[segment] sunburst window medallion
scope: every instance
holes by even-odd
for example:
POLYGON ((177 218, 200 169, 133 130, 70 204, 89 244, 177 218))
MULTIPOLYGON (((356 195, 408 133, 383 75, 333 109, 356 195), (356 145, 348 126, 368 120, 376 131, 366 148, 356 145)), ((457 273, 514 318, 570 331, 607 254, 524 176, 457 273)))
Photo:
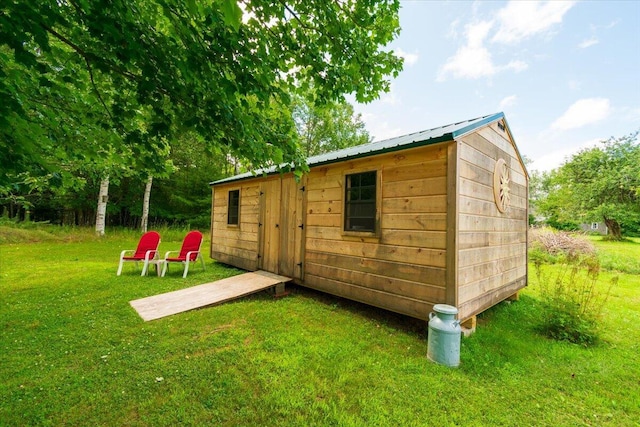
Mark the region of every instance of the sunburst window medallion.
POLYGON ((503 213, 507 210, 510 204, 511 193, 510 186, 510 173, 509 168, 504 159, 499 159, 496 163, 494 171, 494 196, 496 205, 499 211, 503 213))

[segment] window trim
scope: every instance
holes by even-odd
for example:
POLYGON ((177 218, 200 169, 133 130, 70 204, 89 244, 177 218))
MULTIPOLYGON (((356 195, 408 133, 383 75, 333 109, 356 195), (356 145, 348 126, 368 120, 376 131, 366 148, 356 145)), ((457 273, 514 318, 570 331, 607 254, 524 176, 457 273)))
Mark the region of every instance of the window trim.
POLYGON ((380 231, 381 204, 382 198, 382 173, 380 169, 374 168, 365 168, 367 169, 342 171, 342 184, 344 187, 342 193, 342 198, 341 203, 342 207, 341 224, 341 232, 343 236, 372 237, 380 237, 380 231), (374 226, 374 230, 346 230, 347 208, 347 179, 349 176, 361 174, 375 171, 376 176, 375 185, 375 205, 374 226))
POLYGON ((227 219, 226 223, 227 227, 238 228, 240 225, 240 219, 241 193, 240 188, 229 189, 227 196, 227 219), (237 207, 236 218, 237 222, 233 223, 230 222, 231 215, 231 194, 237 192, 237 207))

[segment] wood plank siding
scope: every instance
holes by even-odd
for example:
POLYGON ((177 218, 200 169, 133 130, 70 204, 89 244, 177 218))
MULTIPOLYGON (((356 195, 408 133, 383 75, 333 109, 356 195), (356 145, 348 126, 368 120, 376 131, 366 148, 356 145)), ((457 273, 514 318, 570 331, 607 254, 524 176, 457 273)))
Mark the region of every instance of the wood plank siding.
POLYGON ((438 144, 408 150, 312 168, 307 180, 306 239, 304 285, 333 294, 425 320, 433 304, 444 302, 446 289, 447 197, 446 193, 447 173, 447 144, 438 144), (378 227, 375 233, 344 232, 344 188, 346 175, 374 170, 378 173, 378 227))
POLYGON ((257 180, 230 183, 230 184, 212 187, 213 194, 212 198, 211 257, 221 262, 236 266, 248 270, 253 271, 258 269, 258 242, 260 198, 261 183, 257 180), (229 191, 239 190, 240 198, 239 225, 228 225, 227 220, 229 191))
POLYGON ((504 299, 527 284, 527 234, 528 214, 527 210, 528 188, 526 173, 519 156, 507 133, 494 123, 462 138, 459 146, 457 237, 458 252, 456 305, 459 310, 459 318, 464 319, 476 314, 504 299), (499 211, 494 199, 494 169, 497 161, 502 158, 506 161, 511 177, 511 204, 503 214, 499 211))

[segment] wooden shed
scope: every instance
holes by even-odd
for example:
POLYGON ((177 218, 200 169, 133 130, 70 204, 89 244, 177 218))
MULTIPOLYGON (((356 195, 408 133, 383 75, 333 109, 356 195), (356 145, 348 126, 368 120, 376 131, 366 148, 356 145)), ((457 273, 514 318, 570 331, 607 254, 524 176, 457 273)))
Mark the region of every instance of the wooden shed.
POLYGON ((211 257, 246 270, 263 270, 290 277, 301 285, 421 319, 426 319, 434 304, 445 303, 458 307, 460 320, 466 320, 514 294, 527 283, 528 176, 503 112, 309 158, 310 172, 297 183, 292 174, 280 174, 274 170, 243 174, 211 183, 212 190, 211 257))

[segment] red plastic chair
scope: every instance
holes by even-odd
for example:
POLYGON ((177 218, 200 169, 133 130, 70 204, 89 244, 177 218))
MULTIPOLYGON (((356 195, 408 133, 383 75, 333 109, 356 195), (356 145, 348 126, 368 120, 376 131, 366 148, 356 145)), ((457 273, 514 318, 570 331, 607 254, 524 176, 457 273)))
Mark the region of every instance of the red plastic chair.
POLYGON ((141 276, 144 276, 147 272, 150 261, 158 259, 158 247, 160 243, 160 236, 158 232, 154 231, 150 231, 141 236, 140 240, 136 249, 134 250, 123 250, 120 255, 120 261, 117 273, 117 277, 121 275, 124 262, 135 262, 137 267, 137 262, 143 262, 143 267, 141 276))
POLYGON ((191 231, 184 238, 180 251, 167 251, 164 258, 164 263, 162 273, 163 278, 168 268, 169 263, 179 262, 185 264, 184 269, 183 278, 186 278, 189 268, 190 263, 196 261, 199 257, 204 271, 205 269, 205 265, 204 260, 200 252, 200 249, 203 238, 202 232, 197 231, 191 231), (178 253, 178 257, 169 257, 173 253, 178 253))

